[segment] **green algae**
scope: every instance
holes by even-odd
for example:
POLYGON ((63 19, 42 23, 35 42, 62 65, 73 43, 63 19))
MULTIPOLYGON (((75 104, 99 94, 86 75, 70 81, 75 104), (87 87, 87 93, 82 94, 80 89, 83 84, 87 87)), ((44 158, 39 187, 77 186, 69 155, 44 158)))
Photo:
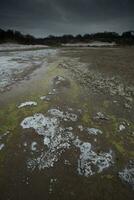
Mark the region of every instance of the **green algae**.
POLYGON ((114 140, 115 141, 112 141, 113 146, 114 145, 118 152, 124 155, 126 154, 126 151, 121 141, 118 141, 118 142, 114 140))
POLYGON ((93 123, 91 119, 91 117, 89 113, 88 112, 84 112, 84 114, 82 116, 81 122, 82 121, 84 125, 92 125, 93 123))

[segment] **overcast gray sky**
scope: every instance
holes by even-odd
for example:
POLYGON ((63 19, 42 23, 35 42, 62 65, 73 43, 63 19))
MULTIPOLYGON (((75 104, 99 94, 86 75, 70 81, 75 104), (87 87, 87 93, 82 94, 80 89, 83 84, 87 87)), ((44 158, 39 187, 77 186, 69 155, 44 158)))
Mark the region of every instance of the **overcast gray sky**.
POLYGON ((28 33, 32 34, 36 36, 46 36, 50 34, 60 35, 63 34, 77 34, 92 33, 102 31, 113 31, 120 32, 134 29, 134 0, 0 0, 0 28, 8 29, 9 28, 16 29, 24 33, 28 33))

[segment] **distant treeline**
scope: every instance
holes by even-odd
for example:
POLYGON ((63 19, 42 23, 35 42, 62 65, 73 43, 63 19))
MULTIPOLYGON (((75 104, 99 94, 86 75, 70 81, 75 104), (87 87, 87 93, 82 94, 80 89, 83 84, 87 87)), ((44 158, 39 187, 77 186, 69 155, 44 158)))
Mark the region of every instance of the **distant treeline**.
POLYGON ((30 35, 25 35, 18 31, 10 30, 4 30, 0 29, 0 43, 10 42, 14 42, 22 44, 33 44, 57 45, 69 43, 72 43, 85 42, 85 43, 97 40, 97 41, 108 42, 115 42, 120 45, 134 45, 134 31, 130 31, 124 32, 121 34, 119 34, 115 32, 104 32, 91 34, 87 34, 81 35, 79 34, 75 36, 69 34, 67 35, 59 36, 55 36, 51 35, 47 37, 43 38, 35 38, 34 36, 30 35))

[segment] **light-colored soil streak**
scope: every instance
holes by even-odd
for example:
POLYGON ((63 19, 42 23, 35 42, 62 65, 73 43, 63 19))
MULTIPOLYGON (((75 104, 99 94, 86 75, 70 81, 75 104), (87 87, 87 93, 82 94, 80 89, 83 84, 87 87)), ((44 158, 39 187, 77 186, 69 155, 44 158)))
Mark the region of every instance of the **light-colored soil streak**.
POLYGON ((10 91, 4 91, 0 97, 0 199, 4 200, 11 199, 42 199, 64 199, 97 200, 116 199, 120 200, 133 199, 134 175, 134 114, 134 86, 132 76, 134 70, 132 67, 132 62, 134 64, 132 49, 105 48, 101 49, 79 48, 66 48, 60 49, 56 55, 47 55, 47 68, 45 63, 41 63, 39 68, 32 72, 29 80, 23 80, 13 85, 10 91), (119 72, 120 73, 116 73, 115 66, 119 72))

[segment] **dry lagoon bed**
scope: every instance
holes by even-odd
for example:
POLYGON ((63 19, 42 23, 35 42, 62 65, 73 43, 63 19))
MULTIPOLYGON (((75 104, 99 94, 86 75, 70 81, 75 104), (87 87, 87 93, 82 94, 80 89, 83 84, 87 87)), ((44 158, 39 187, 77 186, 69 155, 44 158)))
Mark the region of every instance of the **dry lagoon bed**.
POLYGON ((120 200, 133 199, 134 191, 134 79, 134 48, 117 48, 113 47, 107 48, 63 47, 59 49, 49 48, 39 49, 4 51, 0 52, 0 200, 47 199, 55 199, 104 200, 120 200))

